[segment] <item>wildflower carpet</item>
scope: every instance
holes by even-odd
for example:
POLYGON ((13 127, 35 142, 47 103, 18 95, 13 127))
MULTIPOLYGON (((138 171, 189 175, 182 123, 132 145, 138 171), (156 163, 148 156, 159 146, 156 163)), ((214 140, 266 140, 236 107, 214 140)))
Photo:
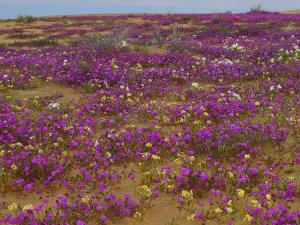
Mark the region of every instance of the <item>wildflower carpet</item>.
POLYGON ((249 13, 248 14, 166 15, 95 15, 60 17, 44 17, 27 20, 0 20, 0 220, 0 224, 151 224, 155 225, 196 224, 299 224, 300 114, 300 14, 249 13))

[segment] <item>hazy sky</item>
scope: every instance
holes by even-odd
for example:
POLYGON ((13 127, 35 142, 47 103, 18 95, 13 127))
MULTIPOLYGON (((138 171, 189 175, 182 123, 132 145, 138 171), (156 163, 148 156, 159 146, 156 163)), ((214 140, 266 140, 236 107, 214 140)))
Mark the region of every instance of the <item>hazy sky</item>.
POLYGON ((135 13, 133 12, 141 13, 145 12, 150 13, 182 12, 183 13, 210 13, 230 11, 235 12, 246 12, 252 7, 261 4, 264 9, 275 11, 279 10, 300 9, 300 0, 146 0, 96 0, 0 0, 0 18, 14 18, 19 15, 31 15, 35 16, 50 15, 75 14, 90 13, 135 13))

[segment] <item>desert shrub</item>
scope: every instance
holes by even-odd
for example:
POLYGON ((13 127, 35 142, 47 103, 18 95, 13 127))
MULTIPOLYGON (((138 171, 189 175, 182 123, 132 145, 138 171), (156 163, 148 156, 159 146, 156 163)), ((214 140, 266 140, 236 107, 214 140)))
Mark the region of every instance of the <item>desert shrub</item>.
POLYGON ((164 40, 162 32, 160 28, 156 27, 153 32, 153 35, 155 44, 157 44, 160 48, 163 44, 163 38, 164 40))
POLYGON ((17 17, 16 20, 17 23, 32 23, 36 21, 37 19, 35 17, 27 15, 23 16, 24 15, 21 15, 17 17))
POLYGON ((182 50, 182 48, 183 44, 181 40, 181 36, 179 28, 177 26, 173 26, 175 27, 172 27, 172 32, 170 36, 170 42, 169 49, 173 51, 175 50, 180 51, 178 50, 182 50))
POLYGON ((238 28, 238 33, 243 34, 249 32, 249 27, 247 25, 243 25, 238 28))
POLYGON ((100 33, 94 32, 89 35, 84 41, 83 39, 83 44, 89 49, 93 49, 95 50, 100 49, 104 49, 108 50, 116 48, 119 48, 124 50, 128 48, 128 41, 129 37, 128 32, 129 34, 129 28, 123 27, 117 27, 112 33, 108 35, 104 35, 100 33))
POLYGON ((264 11, 261 4, 258 5, 254 7, 251 7, 250 12, 251 13, 260 13, 264 11))
POLYGON ((103 35, 99 33, 94 32, 90 34, 87 39, 84 40, 84 44, 87 48, 92 49, 107 49, 112 48, 112 40, 111 40, 103 35))
POLYGON ((222 16, 218 15, 213 15, 212 19, 211 20, 212 23, 216 24, 224 22, 224 18, 222 16))

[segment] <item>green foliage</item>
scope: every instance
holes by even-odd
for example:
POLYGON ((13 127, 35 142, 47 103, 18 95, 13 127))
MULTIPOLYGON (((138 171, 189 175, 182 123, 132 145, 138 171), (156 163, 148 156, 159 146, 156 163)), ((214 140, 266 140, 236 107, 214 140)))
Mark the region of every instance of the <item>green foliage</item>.
POLYGON ((25 16, 21 15, 17 17, 16 20, 17 23, 22 23, 27 24, 35 22, 35 21, 38 19, 32 16, 26 15, 25 16))
POLYGON ((0 48, 8 48, 9 46, 7 43, 1 42, 0 43, 0 48))
POLYGON ((273 61, 276 59, 276 61, 288 62, 293 61, 299 61, 300 59, 300 49, 298 45, 294 45, 290 50, 282 49, 280 49, 278 54, 275 56, 276 57, 270 60, 273 61))
POLYGON ((93 87, 94 85, 90 83, 87 83, 83 85, 81 91, 85 93, 88 93, 92 91, 93 89, 93 87))
POLYGON ((239 27, 238 32, 239 33, 245 33, 249 32, 249 27, 247 25, 243 25, 239 27))

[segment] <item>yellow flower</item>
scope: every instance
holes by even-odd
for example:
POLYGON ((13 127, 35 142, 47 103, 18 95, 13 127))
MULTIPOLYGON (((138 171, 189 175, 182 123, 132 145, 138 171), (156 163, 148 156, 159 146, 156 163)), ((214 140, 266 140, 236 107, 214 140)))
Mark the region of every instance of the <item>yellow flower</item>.
POLYGON ((244 221, 251 222, 252 218, 250 215, 246 215, 247 216, 243 219, 246 220, 244 221))
POLYGON ((59 144, 57 143, 52 144, 56 147, 58 147, 59 144))
POLYGON ((194 221, 195 217, 195 214, 192 214, 187 216, 187 220, 192 221, 194 221))
POLYGON ((147 185, 143 185, 141 186, 140 187, 140 193, 145 196, 148 197, 152 196, 151 195, 151 190, 147 185))
POLYGON ((17 170, 18 169, 16 165, 14 164, 12 164, 11 167, 12 170, 17 170))
POLYGON ((152 146, 152 144, 151 143, 147 143, 145 146, 148 148, 151 148, 152 146))
POLYGON ((191 190, 189 191, 183 190, 181 194, 181 195, 185 200, 190 201, 194 199, 193 196, 193 191, 191 190))
POLYGON ((23 211, 30 210, 34 209, 32 208, 34 207, 30 204, 28 204, 29 205, 25 205, 23 208, 23 211))
POLYGON ((260 102, 255 102, 255 104, 254 102, 255 106, 260 106, 260 102))
POLYGON ((3 157, 4 155, 4 150, 0 151, 0 157, 3 157))
POLYGON ((196 159, 195 158, 194 156, 190 156, 189 161, 192 162, 196 159))
POLYGON ((169 190, 173 190, 175 186, 176 185, 167 185, 167 189, 169 190))
POLYGON ((228 206, 232 206, 233 204, 232 205, 232 200, 229 200, 227 203, 228 206))
POLYGON ((82 197, 81 200, 82 202, 86 203, 90 201, 90 197, 88 196, 84 196, 86 197, 82 197))
POLYGON ((18 206, 14 203, 11 204, 7 207, 10 211, 12 211, 16 210, 18 206))
POLYGON ((266 199, 270 201, 271 199, 271 194, 269 193, 267 194, 266 195, 266 199))
POLYGON ((60 136, 57 140, 57 141, 62 142, 63 140, 62 136, 61 138, 60 136))
POLYGON ((250 155, 249 154, 245 154, 244 157, 246 159, 250 159, 250 155))
POLYGON ((219 214, 223 212, 222 209, 218 208, 217 208, 213 211, 215 211, 215 213, 219 214))
POLYGON ((291 176, 290 176, 287 178, 291 180, 291 181, 295 180, 295 177, 291 176))
POLYGON ((227 172, 228 175, 231 180, 234 176, 235 175, 231 172, 227 172))
POLYGON ((252 205, 253 203, 254 208, 260 208, 261 206, 261 204, 256 200, 251 200, 252 205))
POLYGON ((136 71, 141 72, 143 69, 142 65, 138 63, 136 66, 136 71))
POLYGON ((245 193, 245 191, 241 189, 238 189, 237 195, 242 198, 244 197, 245 193))
POLYGON ((181 159, 175 159, 174 162, 176 165, 182 165, 183 163, 181 159))
POLYGON ((160 160, 160 157, 156 155, 152 155, 151 158, 154 160, 160 160))
POLYGON ((141 213, 137 211, 136 213, 135 211, 134 218, 135 218, 139 220, 143 219, 142 218, 142 214, 141 213))

